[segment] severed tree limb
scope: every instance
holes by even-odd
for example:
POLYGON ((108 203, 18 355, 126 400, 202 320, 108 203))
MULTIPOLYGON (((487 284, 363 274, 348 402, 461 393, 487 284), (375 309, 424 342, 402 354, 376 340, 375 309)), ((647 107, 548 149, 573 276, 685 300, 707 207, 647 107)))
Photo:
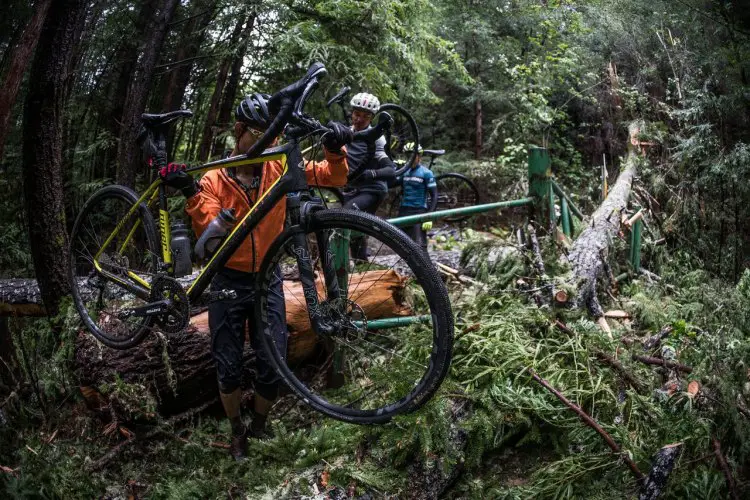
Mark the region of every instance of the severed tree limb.
POLYGON ((604 201, 591 217, 589 225, 573 243, 569 256, 574 276, 578 283, 578 295, 575 303, 580 307, 586 307, 590 314, 596 319, 600 318, 604 313, 597 297, 596 288, 597 279, 604 273, 603 256, 606 257, 611 241, 615 239, 619 232, 622 214, 626 208, 633 180, 637 172, 638 158, 632 150, 628 155, 623 170, 604 201))
POLYGON ((718 465, 724 475, 730 495, 733 500, 739 500, 739 496, 736 489, 736 485, 734 479, 721 449, 720 441, 716 437, 712 437, 712 441, 715 457, 718 465))
POLYGON ((668 479, 671 472, 677 459, 680 455, 683 444, 681 442, 668 445, 661 448, 654 457, 652 468, 641 489, 639 496, 639 500, 652 500, 660 497, 666 488, 668 479))
POLYGON ((527 368, 533 379, 553 394, 562 402, 577 414, 586 424, 597 432, 605 441, 615 454, 618 454, 627 465, 639 481, 643 481, 645 477, 633 460, 626 453, 622 453, 620 446, 614 440, 596 421, 578 406, 569 400, 561 393, 554 388, 544 379, 538 376, 532 368, 527 368))
POLYGON ((638 393, 644 394, 646 390, 643 384, 635 378, 633 374, 628 370, 618 361, 611 356, 602 351, 597 351, 594 352, 596 358, 604 364, 614 369, 624 381, 638 393))
POLYGON ((691 373, 693 369, 689 366, 681 364, 677 362, 665 360, 661 358, 652 357, 633 354, 632 359, 646 364, 653 365, 662 366, 668 368, 677 370, 686 373, 691 373))
MULTIPOLYGON (((543 260, 539 243, 534 226, 529 223, 527 230, 528 230, 530 247, 533 255, 533 265, 538 274, 542 286, 539 288, 545 288, 549 287, 551 291, 552 287, 548 282, 547 279, 545 266, 543 260)), ((534 297, 537 298, 538 303, 549 304, 551 294, 547 293, 541 293, 537 292, 534 297)))

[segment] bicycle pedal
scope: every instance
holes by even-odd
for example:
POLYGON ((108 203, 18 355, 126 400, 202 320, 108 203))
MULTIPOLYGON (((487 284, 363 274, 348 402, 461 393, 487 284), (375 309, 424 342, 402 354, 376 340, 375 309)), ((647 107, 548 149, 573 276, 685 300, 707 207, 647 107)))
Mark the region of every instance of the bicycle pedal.
POLYGON ((221 289, 223 290, 213 291, 209 293, 209 302, 224 300, 229 299, 237 299, 237 294, 236 290, 221 289))

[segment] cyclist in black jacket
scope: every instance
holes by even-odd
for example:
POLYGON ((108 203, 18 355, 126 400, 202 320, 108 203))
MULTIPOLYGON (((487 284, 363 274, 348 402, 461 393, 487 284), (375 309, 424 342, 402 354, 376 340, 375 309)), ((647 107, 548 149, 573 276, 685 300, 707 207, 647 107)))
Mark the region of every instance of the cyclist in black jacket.
MULTIPOLYGON (((347 161, 349 168, 349 181, 344 192, 344 208, 365 211, 373 215, 388 193, 388 183, 395 178, 395 168, 392 162, 385 152, 385 139, 382 135, 373 143, 362 141, 351 142, 347 147, 347 161)), ((357 132, 370 128, 372 120, 380 105, 378 98, 372 94, 364 93, 358 93, 351 99, 352 112, 351 119, 353 132, 357 132)), ((352 252, 355 259, 367 259, 367 248, 366 239, 352 240, 352 252)))

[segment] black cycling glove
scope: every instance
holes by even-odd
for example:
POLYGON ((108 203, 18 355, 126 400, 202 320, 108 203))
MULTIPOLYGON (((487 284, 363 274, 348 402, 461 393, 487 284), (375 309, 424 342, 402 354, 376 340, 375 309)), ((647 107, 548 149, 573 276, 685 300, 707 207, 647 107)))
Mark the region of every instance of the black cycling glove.
POLYGON ((159 174, 163 181, 166 185, 181 191, 186 198, 189 198, 195 195, 200 190, 200 186, 192 176, 185 172, 186 168, 186 164, 170 163, 166 166, 161 168, 159 174))
POLYGON ((323 145, 329 152, 340 152, 341 147, 352 141, 353 133, 349 127, 339 122, 329 121, 326 126, 331 130, 323 136, 323 145))

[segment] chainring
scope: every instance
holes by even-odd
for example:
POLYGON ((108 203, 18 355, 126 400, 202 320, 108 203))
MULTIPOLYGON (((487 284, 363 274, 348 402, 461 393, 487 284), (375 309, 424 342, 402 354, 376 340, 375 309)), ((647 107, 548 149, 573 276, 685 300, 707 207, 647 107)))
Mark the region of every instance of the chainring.
POLYGON ((164 333, 179 333, 185 330, 189 324, 190 314, 190 306, 188 297, 184 289, 178 281, 167 276, 157 276, 151 284, 151 290, 150 301, 155 302, 167 299, 171 301, 169 312, 155 316, 156 323, 164 333))

